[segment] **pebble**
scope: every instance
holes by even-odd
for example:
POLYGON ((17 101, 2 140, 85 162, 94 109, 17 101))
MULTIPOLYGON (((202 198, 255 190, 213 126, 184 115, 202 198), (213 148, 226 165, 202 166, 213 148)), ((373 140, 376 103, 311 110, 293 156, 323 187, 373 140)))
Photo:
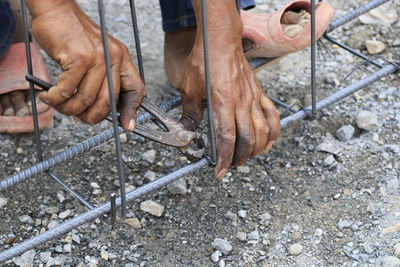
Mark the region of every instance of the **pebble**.
POLYGON ((154 150, 150 150, 145 152, 142 154, 142 159, 150 163, 154 163, 154 162, 156 158, 156 151, 154 150))
POLYGON ((392 256, 381 256, 383 257, 379 257, 376 261, 376 266, 385 267, 400 267, 400 259, 396 257, 392 256))
POLYGON ((247 234, 243 232, 239 232, 236 234, 236 238, 241 241, 246 241, 247 237, 247 234))
POLYGON ((109 253, 106 251, 104 250, 100 252, 101 259, 105 260, 106 261, 110 260, 109 259, 109 253))
POLYGON ((100 189, 100 185, 99 184, 95 182, 91 182, 90 185, 92 188, 96 189, 100 189))
POLYGON ((334 155, 338 155, 342 150, 343 149, 338 141, 334 139, 332 135, 328 134, 327 135, 322 142, 317 146, 317 150, 320 151, 326 152, 334 155))
POLYGON ((336 136, 340 141, 345 142, 349 141, 354 135, 355 133, 355 128, 351 125, 344 125, 336 131, 336 136))
POLYGON ((218 250, 215 251, 215 252, 211 254, 211 259, 214 263, 218 263, 220 260, 221 255, 222 257, 222 253, 218 250))
POLYGON ((39 255, 39 257, 41 261, 46 263, 47 262, 48 262, 51 257, 51 251, 47 251, 45 252, 41 252, 39 255))
POLYGON ((72 251, 72 247, 71 244, 65 244, 63 247, 63 251, 66 253, 70 253, 72 251))
POLYGON ((400 243, 396 243, 398 244, 395 244, 393 248, 394 248, 394 254, 396 257, 400 257, 400 243))
POLYGON ((51 220, 47 226, 49 230, 55 227, 59 224, 57 221, 52 220, 52 222, 51 220))
POLYGON ((19 147, 16 149, 16 153, 20 155, 24 153, 23 149, 19 147))
POLYGON ((35 250, 29 250, 21 255, 21 256, 13 258, 12 261, 13 261, 15 265, 23 267, 29 266, 33 266, 33 264, 34 258, 36 254, 35 250))
POLYGON ((120 133, 120 143, 126 143, 128 140, 126 133, 122 133, 121 135, 120 133))
POLYGON ((259 216, 259 219, 262 221, 268 221, 272 219, 272 217, 270 213, 263 213, 263 214, 259 216))
POLYGON ((260 239, 260 235, 258 231, 253 231, 247 234, 247 239, 250 240, 258 241, 260 239))
POLYGON ((221 252, 223 253, 221 254, 227 255, 231 252, 233 248, 231 244, 226 240, 221 238, 217 238, 211 243, 212 247, 221 252))
POLYGON ((289 248, 289 254, 295 256, 299 255, 301 254, 303 250, 303 246, 300 244, 297 243, 292 245, 289 248))
POLYGON ((150 170, 147 170, 144 175, 144 176, 148 181, 152 181, 156 179, 156 173, 150 170))
POLYGON ((8 204, 8 202, 7 198, 1 197, 0 198, 0 208, 2 208, 8 204))
POLYGON ((250 172, 250 167, 248 166, 239 166, 241 167, 237 167, 238 172, 245 174, 249 174, 250 172))
POLYGON ((224 260, 220 260, 219 264, 217 265, 220 267, 225 267, 225 261, 224 260))
POLYGON ((247 211, 245 210, 239 210, 238 212, 238 216, 242 218, 245 218, 247 215, 247 211))
POLYGON ((350 228, 352 226, 353 222, 349 220, 344 220, 340 219, 338 223, 338 226, 340 230, 342 230, 346 228, 350 228))
POLYGON ((74 212, 73 211, 68 209, 69 210, 62 211, 64 212, 59 213, 58 217, 61 219, 65 219, 71 216, 73 216, 74 212))
POLYGON ((178 195, 182 195, 186 194, 188 190, 187 187, 186 179, 182 178, 175 181, 174 182, 167 185, 167 189, 171 194, 178 195))
POLYGON ((329 155, 324 159, 323 164, 325 166, 330 166, 335 163, 336 160, 335 159, 333 155, 329 155))
POLYGON ((368 111, 362 111, 358 113, 356 117, 356 123, 358 127, 359 128, 365 130, 372 130, 378 127, 378 119, 375 113, 368 111))
POLYGON ((45 210, 46 213, 52 215, 52 214, 56 214, 59 213, 59 208, 55 206, 49 206, 51 207, 47 207, 45 210))
POLYGON ((296 231, 291 234, 291 239, 295 241, 297 241, 301 239, 302 239, 302 233, 298 231, 296 231))
POLYGON ((138 218, 131 218, 129 219, 125 219, 124 222, 131 226, 135 229, 141 229, 142 226, 138 218))
POLYGON ((34 223, 33 219, 28 215, 23 215, 19 217, 19 221, 23 223, 32 224, 34 223))
POLYGON ((376 40, 367 40, 365 43, 365 45, 369 53, 372 55, 380 53, 384 51, 386 47, 384 43, 380 41, 376 40))
POLYGON ((71 236, 73 241, 77 243, 78 244, 80 244, 80 239, 79 235, 75 234, 71 234, 73 235, 71 236))
POLYGON ((140 205, 140 209, 143 211, 155 216, 160 217, 161 217, 165 209, 165 207, 151 200, 149 200, 142 202, 140 205))
POLYGON ((60 203, 63 203, 65 200, 65 196, 63 192, 59 191, 58 193, 57 191, 57 197, 60 203))

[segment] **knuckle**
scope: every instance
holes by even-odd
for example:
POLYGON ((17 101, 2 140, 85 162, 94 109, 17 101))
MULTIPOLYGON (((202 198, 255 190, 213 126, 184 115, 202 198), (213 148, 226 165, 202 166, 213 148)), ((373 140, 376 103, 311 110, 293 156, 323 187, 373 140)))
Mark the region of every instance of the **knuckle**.
POLYGON ((221 136, 222 140, 226 143, 230 144, 234 144, 236 140, 235 132, 231 129, 226 129, 222 131, 221 136))
POLYGON ((83 52, 79 52, 75 54, 75 60, 70 64, 72 65, 76 65, 86 67, 90 66, 92 63, 93 65, 94 59, 95 58, 93 54, 94 53, 83 52))

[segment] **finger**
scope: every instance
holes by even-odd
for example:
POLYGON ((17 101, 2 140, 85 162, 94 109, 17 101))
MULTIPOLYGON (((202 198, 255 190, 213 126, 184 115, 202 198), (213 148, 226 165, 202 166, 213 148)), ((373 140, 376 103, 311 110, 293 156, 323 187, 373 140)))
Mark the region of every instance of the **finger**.
MULTIPOLYGON (((181 90, 182 104, 182 114, 181 118, 179 122, 183 124, 185 128, 189 130, 193 130, 198 127, 203 117, 204 107, 203 103, 203 99, 200 92, 194 92, 193 87, 186 86, 183 88, 189 88, 191 89, 181 90)), ((195 90, 199 90, 197 87, 195 90)))
POLYGON ((264 153, 268 153, 271 149, 275 141, 269 141, 266 146, 264 150, 264 153))
POLYGON ((88 60, 84 60, 82 56, 82 59, 76 59, 73 63, 69 64, 59 76, 56 85, 50 88, 50 90, 41 92, 39 95, 40 99, 51 106, 55 106, 59 105, 69 99, 73 95, 75 91, 82 79, 87 70, 89 65, 88 60))
POLYGON ((268 142, 269 132, 268 122, 264 114, 261 109, 261 107, 257 104, 253 103, 252 110, 252 118, 254 127, 255 137, 255 143, 254 148, 251 156, 255 156, 261 153, 265 148, 268 142))
POLYGON ((37 97, 36 100, 37 108, 37 112, 39 113, 43 113, 49 109, 49 105, 46 104, 37 97))
POLYGON ((280 134, 280 115, 278 111, 275 106, 269 98, 263 94, 261 97, 260 101, 263 111, 268 122, 269 128, 269 136, 268 141, 273 141, 277 140, 280 134))
MULTIPOLYGON (((2 103, 1 105, 1 100, 0 101, 0 116, 4 114, 3 113, 4 109, 2 103)), ((0 94, 0 96, 0 100, 2 97, 0 94)))
MULTIPOLYGON (((81 121, 91 124, 95 124, 100 122, 108 116, 110 112, 111 108, 111 103, 109 94, 107 75, 103 81, 102 86, 95 103, 85 111, 77 116, 81 121)), ((112 66, 111 70, 114 90, 115 101, 117 102, 119 97, 120 83, 120 63, 112 66)))
POLYGON ((64 114, 69 115, 77 115, 82 113, 88 108, 94 104, 103 82, 105 75, 104 64, 98 64, 89 70, 83 78, 81 82, 78 87, 77 92, 64 102, 56 107, 58 111, 64 114))
POLYGON ((217 164, 214 171, 214 175, 219 179, 222 179, 231 165, 235 148, 236 134, 236 129, 235 118, 231 115, 234 114, 234 109, 233 105, 231 101, 218 101, 214 96, 214 115, 218 153, 217 158, 217 164))
POLYGON ((14 116, 15 114, 14 108, 11 102, 11 100, 9 94, 4 94, 1 99, 1 103, 3 107, 4 110, 3 113, 4 116, 14 116))
POLYGON ((20 91, 15 91, 10 93, 10 98, 12 103, 14 107, 16 117, 17 116, 25 116, 29 115, 29 109, 26 103, 26 100, 24 92, 20 91))
POLYGON ((126 59, 121 68, 120 78, 121 80, 121 93, 122 91, 120 102, 120 120, 121 124, 124 129, 129 131, 133 131, 135 127, 135 122, 137 110, 138 110, 143 99, 146 94, 146 89, 142 80, 134 66, 130 60, 126 59))

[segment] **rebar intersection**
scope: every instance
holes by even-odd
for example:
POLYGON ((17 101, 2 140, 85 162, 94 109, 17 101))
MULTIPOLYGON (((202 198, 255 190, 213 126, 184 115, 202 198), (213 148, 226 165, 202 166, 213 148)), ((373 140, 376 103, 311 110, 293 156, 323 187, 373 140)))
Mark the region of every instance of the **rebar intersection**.
MULTIPOLYGON (((204 158, 125 194, 125 185, 123 179, 123 170, 121 156, 119 136, 123 131, 118 125, 83 142, 65 150, 45 160, 41 156, 40 134, 37 123, 35 123, 35 137, 37 148, 38 163, 30 167, 0 181, 0 191, 4 190, 43 172, 47 174, 88 208, 88 211, 49 230, 0 253, 0 262, 4 262, 29 250, 69 232, 75 228, 109 212, 114 205, 122 208, 122 217, 125 213, 126 203, 162 187, 184 176, 210 164, 209 158, 204 158), (115 139, 117 161, 121 192, 121 197, 116 198, 114 202, 108 202, 102 205, 94 207, 82 197, 70 188, 49 169, 68 159, 83 153, 98 145, 111 139, 115 139)), ((335 41, 326 34, 325 39, 338 45, 353 54, 380 68, 378 71, 355 83, 318 102, 316 100, 317 88, 315 80, 315 62, 316 40, 312 38, 311 56, 312 76, 311 83, 312 105, 298 111, 277 99, 271 97, 273 102, 293 114, 281 119, 281 127, 286 128, 289 124, 308 117, 315 118, 316 111, 335 103, 374 82, 384 77, 399 71, 399 65, 395 63, 384 65, 378 63, 357 51, 335 41)), ((375 0, 333 21, 326 32, 331 32, 336 28, 391 0, 375 0)), ((144 80, 144 75, 140 45, 139 32, 137 26, 134 1, 130 0, 130 4, 140 72, 144 80)), ((103 43, 106 62, 108 55, 106 32, 104 7, 102 0, 98 0, 101 25, 103 32, 103 43)), ((160 105, 161 109, 166 111, 178 106, 181 102, 180 98, 175 98, 160 105)), ((27 19, 25 4, 25 0, 21 0, 24 14, 26 41, 28 37, 27 19)), ((257 67, 265 63, 265 59, 258 59, 250 62, 253 67, 257 67)), ((138 117, 137 122, 141 123, 150 119, 150 115, 146 113, 138 117)), ((315 28, 315 1, 311 1, 312 7, 312 23, 315 28)), ((28 74, 33 75, 29 61, 30 53, 27 47, 28 69, 28 74)), ((38 116, 35 107, 35 96, 32 100, 33 115, 38 116)), ((115 108, 111 115, 116 116, 115 108)), ((31 83, 31 93, 34 87, 31 83)), ((204 47, 207 52, 206 43, 204 47)))

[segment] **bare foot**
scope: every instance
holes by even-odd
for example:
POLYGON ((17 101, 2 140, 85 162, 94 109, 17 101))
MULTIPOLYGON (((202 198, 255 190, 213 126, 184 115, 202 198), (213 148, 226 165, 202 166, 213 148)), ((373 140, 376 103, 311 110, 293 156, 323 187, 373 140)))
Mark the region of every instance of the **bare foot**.
MULTIPOLYGON (((0 116, 27 116, 31 115, 31 103, 29 97, 29 92, 25 90, 23 91, 15 91, 6 94, 0 95, 0 116)), ((41 101, 37 97, 37 109, 38 113, 42 113, 48 110, 49 106, 41 101)))

